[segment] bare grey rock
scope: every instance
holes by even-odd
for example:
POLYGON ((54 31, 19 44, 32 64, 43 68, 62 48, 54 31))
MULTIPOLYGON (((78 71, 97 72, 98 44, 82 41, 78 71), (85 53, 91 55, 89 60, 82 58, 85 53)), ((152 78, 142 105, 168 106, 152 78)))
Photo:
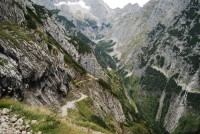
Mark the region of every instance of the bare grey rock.
POLYGON ((42 134, 42 132, 40 131, 36 134, 42 134))
POLYGON ((32 119, 31 124, 36 124, 37 122, 37 120, 33 120, 32 119))
POLYGON ((25 127, 26 130, 30 128, 30 125, 28 123, 25 127))
MULTIPOLYGON (((26 125, 22 124, 25 122, 24 119, 25 118, 18 118, 21 116, 16 114, 13 115, 10 111, 8 114, 4 115, 0 115, 0 133, 3 134, 24 134, 31 133, 27 131, 30 129, 30 124, 24 124, 26 125)), ((0 111, 3 111, 3 109, 0 109, 0 111)), ((7 110, 11 111, 10 109, 7 110)), ((37 133, 39 132, 34 132, 37 133)))
POLYGON ((15 117, 13 117, 9 120, 13 123, 15 123, 18 119, 15 117))
POLYGON ((6 108, 3 108, 3 110, 1 112, 2 115, 8 115, 10 112, 10 110, 6 108))
POLYGON ((18 126, 19 126, 23 125, 23 119, 21 117, 20 120, 19 118, 15 124, 18 126))
POLYGON ((22 133, 20 134, 27 134, 26 131, 22 131, 22 133))

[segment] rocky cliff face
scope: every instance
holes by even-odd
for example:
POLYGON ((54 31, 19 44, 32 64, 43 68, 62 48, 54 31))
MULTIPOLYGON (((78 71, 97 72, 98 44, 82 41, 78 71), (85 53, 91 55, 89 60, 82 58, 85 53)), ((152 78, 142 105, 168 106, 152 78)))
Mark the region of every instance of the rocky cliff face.
POLYGON ((59 106, 59 98, 64 97, 67 93, 69 89, 69 83, 67 75, 67 70, 64 66, 64 55, 55 48, 52 47, 52 51, 48 48, 48 45, 44 41, 45 35, 42 34, 43 31, 39 31, 36 33, 35 31, 23 28, 19 25, 24 25, 25 19, 25 12, 27 13, 26 6, 31 8, 32 3, 28 1, 19 1, 19 3, 12 1, 4 1, 1 5, 1 14, 2 18, 1 21, 1 42, 0 46, 1 54, 1 97, 6 96, 12 96, 19 99, 23 100, 33 105, 45 105, 52 106, 52 104, 59 106), (56 54, 55 55, 51 52, 54 50, 56 54))
MULTIPOLYGON (((192 104, 187 102, 191 101, 189 96, 195 95, 198 99, 200 93, 198 90, 200 85, 199 80, 199 63, 200 59, 199 54, 199 39, 198 37, 199 33, 194 29, 198 29, 199 25, 199 6, 196 6, 195 3, 191 3, 177 16, 172 20, 171 25, 167 26, 160 24, 150 34, 150 39, 154 40, 151 47, 144 47, 142 51, 144 52, 139 59, 140 59, 141 67, 150 66, 154 69, 162 73, 166 77, 168 82, 166 84, 163 88, 163 90, 168 90, 169 99, 175 98, 172 100, 164 99, 170 103, 162 108, 167 107, 166 113, 163 113, 164 123, 165 128, 171 133, 175 130, 179 123, 179 119, 183 116, 187 115, 192 109, 196 112, 193 113, 199 112, 199 108, 193 105, 195 102, 192 104), (169 86, 173 85, 174 86, 170 91, 169 86), (147 56, 143 57, 143 54, 147 56), (175 88, 176 85, 179 88, 175 88), (175 94, 172 92, 177 92, 175 94)), ((197 131, 196 129, 192 131, 197 131)))
MULTIPOLYGON (((199 32, 196 30, 199 29, 199 3, 184 1, 152 1, 147 3, 140 12, 139 19, 135 19, 135 21, 126 22, 122 21, 125 26, 126 23, 135 22, 132 26, 131 32, 135 32, 129 36, 119 37, 120 42, 125 42, 125 44, 131 40, 127 38, 132 37, 132 42, 127 47, 121 46, 122 54, 122 59, 127 59, 121 64, 125 64, 125 69, 129 70, 140 77, 141 77, 141 83, 145 96, 150 100, 156 100, 151 104, 156 103, 154 109, 158 112, 151 116, 164 125, 164 126, 168 132, 179 132, 181 128, 187 127, 182 124, 182 120, 185 119, 185 123, 191 120, 185 118, 192 113, 194 114, 195 118, 198 118, 199 108, 196 104, 199 99, 199 79, 199 65, 200 61, 199 54, 199 32), (153 10, 148 16, 143 16, 146 10, 153 10), (198 100, 191 99, 192 96, 198 100), (137 23, 141 26, 136 25, 137 23)), ((198 125, 197 125, 190 131, 197 132, 198 130, 198 125)), ((188 130, 184 130, 187 134, 189 127, 188 130)), ((143 105, 143 108, 148 107, 143 105)), ((121 34, 117 34, 116 36, 121 34)))

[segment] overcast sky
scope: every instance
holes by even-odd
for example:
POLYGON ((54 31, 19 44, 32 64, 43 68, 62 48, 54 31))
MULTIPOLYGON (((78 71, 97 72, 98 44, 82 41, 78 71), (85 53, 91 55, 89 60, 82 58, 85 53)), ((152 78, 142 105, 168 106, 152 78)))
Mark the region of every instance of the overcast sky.
POLYGON ((137 3, 141 6, 142 6, 150 0, 104 0, 104 2, 105 2, 112 8, 114 8, 118 7, 123 8, 126 4, 130 3, 134 4, 137 3))

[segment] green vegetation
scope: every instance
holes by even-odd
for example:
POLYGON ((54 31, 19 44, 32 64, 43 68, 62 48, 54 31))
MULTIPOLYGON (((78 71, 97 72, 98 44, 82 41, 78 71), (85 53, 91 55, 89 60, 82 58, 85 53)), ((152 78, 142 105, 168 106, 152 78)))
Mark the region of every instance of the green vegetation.
POLYGON ((132 130, 132 134, 148 134, 149 132, 148 131, 143 125, 139 124, 133 124, 135 125, 131 128, 132 130))
MULTIPOLYGON (((138 122, 141 120, 143 120, 143 117, 139 116, 141 115, 136 114, 135 107, 136 109, 136 105, 134 101, 133 100, 129 101, 128 98, 121 96, 126 96, 125 92, 130 92, 127 90, 130 90, 128 86, 134 86, 131 89, 134 87, 134 89, 137 85, 135 86, 131 85, 133 84, 128 82, 133 82, 129 79, 127 77, 125 81, 123 81, 123 78, 118 74, 119 72, 113 70, 111 71, 107 71, 108 77, 109 75, 109 80, 106 82, 100 79, 100 81, 98 81, 103 88, 104 88, 119 100, 122 105, 123 110, 125 115, 127 119, 127 123, 131 123, 128 125, 130 125, 129 127, 134 125, 132 121, 131 120, 135 120, 133 121, 138 122), (129 113, 130 115, 131 113, 132 119, 130 119, 129 113)), ((143 125, 145 127, 146 127, 144 123, 143 125)))
POLYGON ((184 32, 183 34, 183 31, 179 31, 175 29, 171 30, 170 30, 167 32, 171 35, 179 38, 183 36, 184 32))
POLYGON ((157 61, 157 65, 161 67, 161 69, 164 65, 165 59, 162 55, 161 58, 158 54, 156 57, 157 61))
POLYGON ((109 52, 110 53, 114 51, 113 46, 116 44, 111 40, 107 40, 109 41, 99 41, 95 48, 95 55, 99 64, 105 69, 109 68, 107 67, 114 69, 116 69, 116 63, 118 62, 116 58, 115 60, 115 57, 110 56, 109 52))
POLYGON ((80 115, 86 119, 90 119, 88 120, 100 126, 105 129, 112 131, 115 129, 113 127, 112 124, 106 124, 110 122, 106 122, 99 116, 94 115, 94 113, 95 113, 93 109, 92 110, 93 103, 92 99, 88 98, 84 100, 76 103, 76 106, 78 110, 80 115), (112 128, 109 127, 112 126, 112 128))
POLYGON ((171 93, 166 93, 165 100, 164 98, 163 105, 162 112, 160 120, 160 122, 158 123, 163 124, 164 124, 164 120, 166 115, 168 111, 170 106, 170 102, 172 95, 171 93))
POLYGON ((78 111, 72 110, 73 109, 68 110, 69 115, 68 116, 73 119, 73 120, 75 124, 90 128, 94 130, 102 132, 108 134, 114 131, 114 127, 111 121, 113 120, 111 118, 107 119, 109 117, 104 117, 104 118, 95 115, 95 112, 93 108, 93 100, 91 98, 87 98, 83 100, 79 102, 78 102, 75 104, 78 111))
POLYGON ((62 118, 43 108, 33 108, 21 103, 11 99, 1 99, 0 102, 0 108, 11 108, 12 112, 13 113, 18 114, 25 118, 25 120, 37 120, 37 123, 32 125, 31 126, 31 130, 36 131, 42 131, 42 133, 49 134, 56 134, 54 133, 63 134, 69 133, 72 134, 80 134, 78 133, 85 134, 89 134, 82 130, 77 126, 75 126, 68 121, 61 120, 62 118))
MULTIPOLYGON (((183 89, 181 87, 177 85, 174 79, 178 77, 179 75, 180 74, 175 74, 175 75, 168 79, 165 76, 165 75, 158 71, 150 67, 147 67, 145 74, 141 79, 142 90, 147 92, 147 93, 144 98, 143 96, 142 99, 140 96, 139 100, 142 100, 139 104, 141 110, 145 117, 146 118, 157 133, 165 133, 165 129, 162 128, 161 124, 163 123, 165 115, 167 114, 169 106, 170 106, 170 102, 172 94, 177 93, 175 94, 181 93, 179 92, 183 89), (156 116, 159 105, 159 101, 161 92, 163 92, 164 89, 166 93, 166 96, 163 105, 162 111, 161 118, 159 123, 155 121, 156 116)), ((159 56, 157 56, 157 60, 159 60, 162 58, 159 56)))
POLYGON ((43 24, 43 21, 41 19, 43 18, 41 18, 35 13, 34 13, 32 9, 31 9, 27 6, 26 8, 28 12, 28 13, 32 18, 33 19, 38 22, 38 23, 43 24))
POLYGON ((137 100, 138 100, 141 95, 141 89, 142 91, 141 87, 139 78, 138 78, 134 76, 132 76, 124 78, 123 83, 124 81, 124 86, 126 87, 128 94, 132 99, 136 101, 137 100))
MULTIPOLYGON (((65 26, 66 29, 69 30, 72 28, 73 28, 76 26, 72 23, 74 22, 67 19, 67 18, 63 16, 57 15, 57 20, 60 22, 64 22, 65 26)), ((59 10, 56 10, 52 11, 52 13, 58 14, 59 12, 59 10)))
POLYGON ((5 28, 8 29, 10 31, 14 31, 16 35, 14 36, 18 35, 18 37, 28 42, 32 39, 25 33, 23 32, 25 31, 20 30, 20 28, 16 25, 9 22, 5 22, 5 24, 3 24, 7 27, 5 28))
MULTIPOLYGON (((110 91, 108 90, 111 94, 115 96, 120 102, 122 106, 122 108, 127 119, 126 122, 127 122, 129 127, 134 125, 133 122, 139 122, 144 120, 144 118, 138 114, 136 113, 135 108, 136 106, 134 101, 130 102, 125 92, 127 92, 126 86, 124 84, 123 79, 124 77, 120 75, 120 73, 116 71, 112 70, 113 71, 108 71, 107 73, 109 78, 108 83, 110 83, 111 87, 111 89, 110 91), (131 120, 130 116, 131 114, 132 118, 131 120), (125 97, 122 97, 123 96, 125 97)), ((145 126, 146 128, 146 124, 142 124, 145 126)))
POLYGON ((151 91, 147 91, 149 92, 145 95, 141 93, 144 91, 146 92, 147 89, 143 90, 145 86, 141 84, 141 80, 138 78, 134 76, 130 76, 125 78, 126 74, 125 72, 121 71, 120 74, 121 77, 124 78, 123 85, 124 83, 125 88, 132 100, 134 100, 137 105, 137 108, 140 113, 140 115, 131 114, 135 116, 133 118, 137 120, 135 121, 140 123, 137 123, 141 125, 137 126, 137 124, 133 124, 132 126, 134 127, 135 125, 135 131, 134 129, 133 133, 147 133, 145 132, 150 133, 149 131, 156 133, 162 134, 167 133, 163 127, 157 122, 155 120, 156 115, 159 104, 159 99, 160 97, 158 93, 154 90, 152 94, 151 91), (147 123, 142 123, 144 121, 147 123), (139 120, 137 119, 138 117, 139 119, 139 120))
POLYGON ((88 73, 87 72, 84 68, 73 59, 71 55, 69 55, 66 51, 64 57, 65 63, 68 63, 66 64, 72 67, 77 71, 80 72, 81 75, 88 73))
POLYGON ((90 27, 95 30, 96 29, 98 29, 97 22, 95 20, 85 19, 83 20, 77 20, 77 24, 80 26, 86 27, 90 27))
POLYGON ((144 85, 146 90, 151 91, 162 91, 164 87, 165 87, 167 82, 167 78, 160 72, 150 67, 147 67, 146 71, 145 76, 143 76, 141 80, 141 84, 144 85))
POLYGON ((179 93, 182 91, 182 87, 177 85, 176 80, 175 82, 176 77, 177 79, 179 75, 178 73, 174 75, 167 81, 166 86, 165 88, 167 93, 172 93, 173 92, 178 94, 179 93))
POLYGON ((0 28, 0 35, 1 37, 7 39, 5 40, 9 40, 13 43, 15 44, 13 45, 17 45, 18 47, 19 43, 11 34, 0 28))
POLYGON ((34 31, 37 27, 36 21, 28 14, 24 16, 26 17, 25 18, 27 22, 27 27, 30 29, 34 29, 34 31))
POLYGON ((90 129, 101 132, 107 134, 112 134, 112 133, 101 127, 94 123, 87 121, 75 121, 76 124, 81 126, 89 128, 89 132, 90 130, 90 129))
POLYGON ((186 19, 190 20, 194 18, 198 15, 197 12, 199 9, 198 7, 189 7, 188 6, 189 10, 184 10, 183 13, 186 17, 186 19))
POLYGON ((183 59, 189 64, 192 65, 192 69, 190 75, 194 75, 199 68, 200 66, 200 55, 198 54, 193 54, 195 55, 188 56, 183 59))
POLYGON ((19 41, 18 43, 17 38, 19 38, 28 42, 32 39, 25 33, 24 34, 24 30, 23 32, 21 28, 20 30, 20 27, 16 25, 11 23, 12 22, 6 21, 4 21, 0 24, 4 27, 2 28, 0 28, 0 35, 4 38, 8 40, 9 40, 15 44, 13 45, 19 46, 19 41))
MULTIPOLYGON (((158 46, 160 43, 160 41, 163 35, 164 31, 166 27, 160 23, 158 23, 158 24, 152 31, 148 33, 148 35, 151 40, 150 39, 151 43, 151 44, 147 46, 141 48, 143 52, 144 53, 139 54, 138 56, 140 60, 140 62, 139 67, 142 68, 146 66, 150 59, 151 55, 155 54, 156 50, 157 52, 158 46), (159 35, 157 38, 158 33, 159 35)), ((158 63, 161 65, 162 65, 163 60, 163 58, 161 59, 162 61, 158 63)))
POLYGON ((111 85, 102 79, 99 78, 97 82, 103 87, 103 89, 113 90, 111 88, 111 85))
POLYGON ((194 112, 196 111, 192 111, 185 116, 181 117, 179 125, 176 129, 173 134, 196 134, 200 132, 200 118, 199 113, 194 112))
POLYGON ((155 95, 153 94, 146 96, 142 102, 141 106, 142 108, 142 110, 146 117, 151 118, 152 121, 155 120, 156 114, 157 114, 157 110, 159 106, 159 100, 160 96, 156 94, 155 95))
POLYGON ((3 66, 8 64, 8 60, 4 59, 0 57, 0 66, 3 66))
POLYGON ((25 14, 25 18, 27 23, 27 27, 31 29, 34 29, 34 31, 37 27, 37 23, 44 25, 43 24, 42 18, 43 19, 47 19, 47 15, 50 16, 52 15, 50 11, 46 10, 44 7, 39 5, 33 4, 33 6, 35 10, 35 12, 33 12, 33 10, 28 7, 26 7, 26 8, 28 12, 27 14, 23 13, 25 14))
POLYGON ((57 14, 61 11, 57 9, 53 9, 55 10, 51 10, 49 11, 51 15, 50 16, 54 15, 52 14, 59 15, 57 14))
POLYGON ((86 19, 85 21, 90 25, 88 26, 90 26, 94 29, 98 29, 97 22, 93 20, 86 19))
MULTIPOLYGON (((149 127, 153 129, 155 133, 161 134, 165 134, 167 133, 166 131, 160 123, 155 121, 156 116, 159 105, 159 100, 160 96, 157 94, 148 92, 148 93, 145 97, 141 98, 140 99, 141 102, 138 105, 138 109, 140 110, 141 114, 143 114, 146 121, 147 119, 149 126, 149 127)), ((167 106, 166 108, 168 108, 167 106)))
POLYGON ((194 109, 200 112, 200 104, 199 106, 200 102, 200 96, 197 92, 196 94, 194 93, 188 93, 187 99, 188 101, 188 105, 192 107, 194 109))
POLYGON ((149 57, 145 57, 143 54, 139 54, 138 57, 140 58, 140 62, 139 67, 142 68, 146 66, 149 60, 149 57))
POLYGON ((200 38, 199 40, 198 36, 200 33, 200 31, 198 30, 200 27, 199 20, 197 17, 195 20, 195 25, 190 29, 188 35, 189 33, 189 37, 187 39, 187 45, 188 47, 195 46, 199 41, 200 43, 200 38))
POLYGON ((39 18, 46 19, 47 19, 47 16, 45 15, 51 16, 52 15, 51 12, 44 8, 46 7, 38 5, 37 4, 33 4, 34 9, 35 7, 36 14, 37 14, 39 18))
POLYGON ((174 45, 173 50, 175 52, 179 53, 180 52, 180 48, 174 45))
POLYGON ((70 38, 69 42, 74 45, 77 50, 80 54, 85 54, 92 53, 92 49, 91 48, 85 41, 81 39, 77 36, 70 36, 71 40, 70 38))

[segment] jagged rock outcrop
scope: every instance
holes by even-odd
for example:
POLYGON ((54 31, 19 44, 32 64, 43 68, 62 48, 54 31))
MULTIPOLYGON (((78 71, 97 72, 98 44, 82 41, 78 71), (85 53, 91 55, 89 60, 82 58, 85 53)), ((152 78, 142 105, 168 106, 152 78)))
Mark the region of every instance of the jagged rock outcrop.
MULTIPOLYGON (((0 43, 1 53, 0 58, 1 56, 1 69, 0 67, 1 73, 1 97, 8 95, 24 100, 34 105, 40 105, 44 104, 47 105, 52 106, 52 104, 59 105, 59 98, 66 94, 69 88, 68 83, 68 79, 66 73, 66 69, 64 68, 63 53, 58 53, 57 57, 51 55, 46 44, 42 44, 38 45, 37 43, 31 41, 27 42, 28 41, 23 40, 15 44, 1 36, 0 43)), ((10 34, 12 33, 7 33, 10 34)))
POLYGON ((30 126, 31 124, 33 125, 34 123, 30 123, 33 121, 25 121, 21 116, 16 114, 12 114, 10 109, 4 108, 5 109, 0 109, 0 133, 7 134, 19 133, 24 134, 28 134, 32 133, 37 134, 42 134, 42 132, 41 131, 37 132, 33 132, 33 130, 30 130, 30 126))
MULTIPOLYGON (((89 95, 94 101, 94 103, 97 114, 103 116, 105 113, 113 115, 115 119, 119 122, 124 122, 126 118, 123 111, 122 106, 119 100, 110 93, 107 91, 103 90, 103 89, 97 82, 91 81, 87 84, 89 84, 91 88, 89 90, 89 95), (95 91, 91 90, 93 89, 97 89, 95 91)), ((84 86, 83 84, 82 86, 84 86)))

